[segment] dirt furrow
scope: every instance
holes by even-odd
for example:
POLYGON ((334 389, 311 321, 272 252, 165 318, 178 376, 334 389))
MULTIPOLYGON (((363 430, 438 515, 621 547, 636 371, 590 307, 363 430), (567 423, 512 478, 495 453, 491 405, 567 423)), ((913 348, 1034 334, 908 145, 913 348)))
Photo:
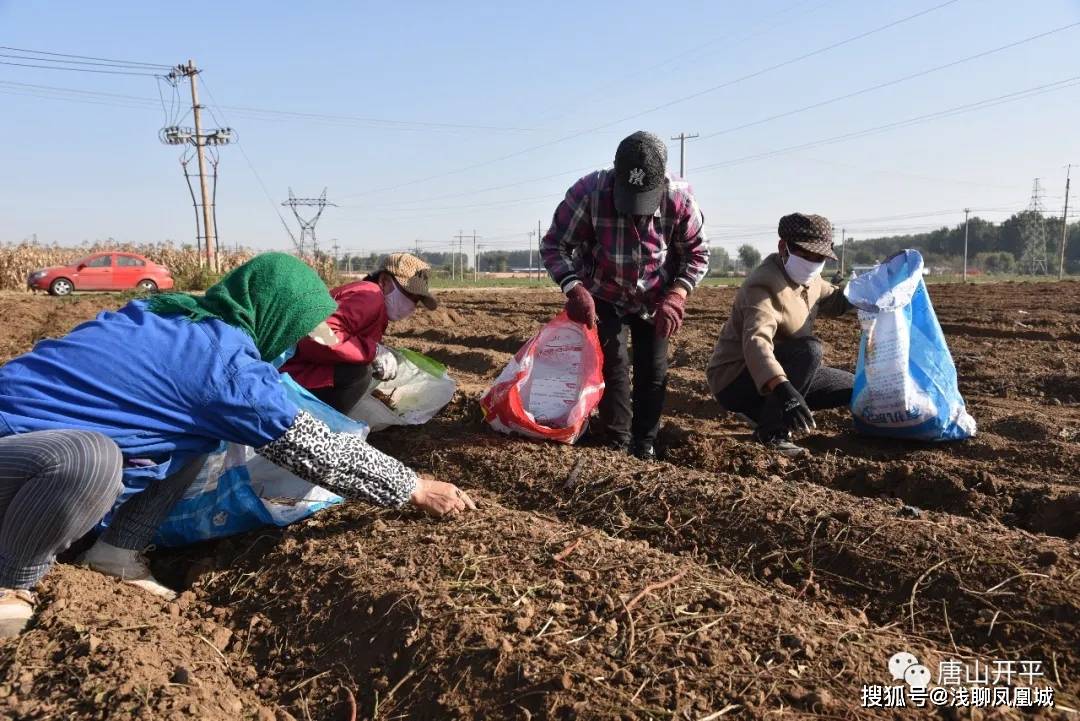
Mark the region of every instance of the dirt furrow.
POLYGON ((929 664, 945 657, 947 650, 905 636, 896 629, 874 628, 861 613, 849 610, 828 613, 743 580, 731 572, 705 568, 690 559, 661 552, 638 541, 614 539, 596 531, 487 502, 482 513, 446 524, 352 506, 332 510, 298 528, 268 537, 233 566, 206 576, 198 594, 228 611, 238 634, 232 649, 243 648, 266 681, 258 688, 263 696, 296 709, 309 709, 313 718, 332 718, 348 688, 357 700, 361 717, 550 719, 699 718, 722 712, 729 718, 757 718, 780 711, 793 717, 881 718, 880 712, 860 708, 859 693, 862 683, 887 681, 885 661, 898 649, 908 649, 929 664))
POLYGON ((943 644, 955 641, 986 653, 1057 658, 1073 669, 1080 660, 1074 640, 1080 637, 1080 551, 1064 541, 945 514, 927 513, 908 518, 901 502, 859 498, 814 484, 765 473, 751 460, 740 474, 713 475, 667 464, 646 465, 597 449, 559 449, 526 442, 511 442, 479 434, 467 435, 445 428, 433 431, 438 441, 404 431, 374 437, 376 443, 448 479, 468 486, 493 489, 515 506, 550 511, 562 518, 598 528, 617 536, 646 540, 664 550, 711 561, 799 596, 820 594, 837 603, 864 609, 877 624, 901 624, 913 633, 943 644), (577 484, 565 485, 578 456, 584 458, 577 484))

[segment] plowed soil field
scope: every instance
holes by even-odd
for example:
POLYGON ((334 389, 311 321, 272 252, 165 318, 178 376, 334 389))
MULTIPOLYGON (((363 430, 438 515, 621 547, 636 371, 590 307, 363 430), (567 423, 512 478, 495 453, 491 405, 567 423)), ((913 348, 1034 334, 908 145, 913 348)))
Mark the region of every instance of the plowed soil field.
MULTIPOLYGON (((818 430, 804 441, 814 457, 795 461, 774 457, 752 443, 747 429, 721 413, 706 392, 704 367, 735 290, 703 289, 690 301, 686 324, 673 343, 668 409, 659 444, 663 462, 648 464, 604 449, 548 445, 494 434, 483 422, 477 401, 515 351, 562 306, 556 291, 446 291, 440 309, 392 326, 388 343, 423 352, 447 364, 461 387, 452 404, 427 426, 373 433, 371 442, 416 467, 471 490, 482 510, 451 522, 347 503, 302 523, 154 556, 157 575, 185 592, 171 605, 63 563, 46 578, 41 613, 20 640, 0 643, 0 719, 472 719, 987 718, 1076 718, 1080 679, 1080 283, 931 286, 931 295, 958 368, 962 391, 980 430, 971 442, 937 445, 866 439, 853 433, 846 409, 818 413, 818 430), (898 651, 911 652, 938 677, 941 662, 982 663, 1036 661, 1042 675, 1030 685, 1054 687, 1057 709, 863 708, 863 685, 895 685, 885 664, 898 651)), ((118 302, 107 297, 47 298, 0 296, 0 361, 118 302)), ((854 370, 859 334, 857 319, 819 320, 828 363, 854 370)))

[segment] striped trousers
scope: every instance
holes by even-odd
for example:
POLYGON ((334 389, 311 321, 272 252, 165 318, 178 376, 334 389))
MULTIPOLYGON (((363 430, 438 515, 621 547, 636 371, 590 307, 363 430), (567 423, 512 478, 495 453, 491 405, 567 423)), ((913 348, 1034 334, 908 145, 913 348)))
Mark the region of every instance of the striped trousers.
POLYGON ((100 433, 72 430, 54 430, 0 437, 0 588, 30 589, 41 579, 52 565, 57 554, 93 528, 110 509, 121 492, 122 459, 120 450, 112 440, 100 433))

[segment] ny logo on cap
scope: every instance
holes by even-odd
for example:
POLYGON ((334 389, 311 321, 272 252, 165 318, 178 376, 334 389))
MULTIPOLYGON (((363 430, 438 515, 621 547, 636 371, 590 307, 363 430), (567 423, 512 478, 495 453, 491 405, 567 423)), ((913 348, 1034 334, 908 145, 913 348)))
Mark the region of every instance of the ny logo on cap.
POLYGON ((630 171, 629 176, 628 183, 633 185, 644 186, 645 176, 645 171, 640 168, 635 168, 630 171))

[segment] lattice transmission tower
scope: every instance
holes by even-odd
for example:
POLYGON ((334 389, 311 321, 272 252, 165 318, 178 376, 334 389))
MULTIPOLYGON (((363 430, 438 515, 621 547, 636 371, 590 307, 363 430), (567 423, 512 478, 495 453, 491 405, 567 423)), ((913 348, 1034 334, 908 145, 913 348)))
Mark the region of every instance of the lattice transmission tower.
POLYGON ((325 208, 329 206, 337 207, 335 203, 326 201, 327 190, 325 186, 319 198, 297 198, 289 187, 289 199, 281 204, 290 208, 297 220, 301 232, 298 240, 294 240, 297 252, 302 257, 305 253, 305 240, 310 237, 312 254, 318 253, 318 246, 315 231, 315 227, 325 208), (306 218, 301 215, 300 208, 316 208, 314 215, 306 218))
POLYGON ((1023 243, 1020 261, 1021 267, 1027 272, 1033 275, 1047 273, 1046 240, 1045 220, 1043 216, 1044 208, 1042 198, 1043 192, 1039 177, 1034 180, 1031 199, 1021 227, 1021 238, 1023 243))

